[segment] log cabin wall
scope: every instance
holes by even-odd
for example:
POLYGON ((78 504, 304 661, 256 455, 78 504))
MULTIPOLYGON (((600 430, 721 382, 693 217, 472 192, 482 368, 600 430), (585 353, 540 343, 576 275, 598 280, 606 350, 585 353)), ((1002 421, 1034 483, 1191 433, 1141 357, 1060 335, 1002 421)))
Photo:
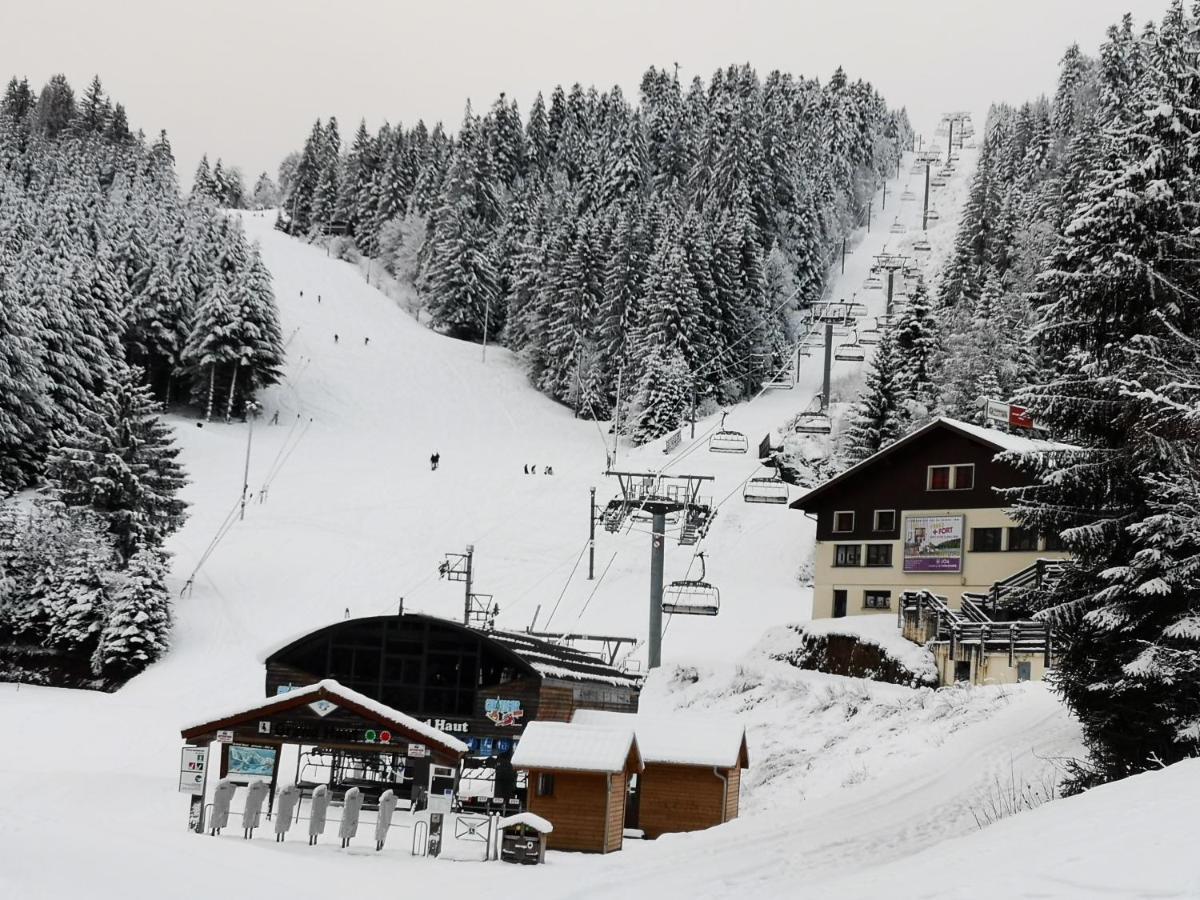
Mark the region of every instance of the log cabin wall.
POLYGON ((711 767, 654 763, 647 764, 639 779, 639 826, 648 838, 655 838, 662 834, 700 830, 717 825, 737 815, 737 792, 740 779, 738 769, 721 770, 728 780, 728 791, 711 767), (732 796, 733 816, 728 814, 732 796))
POLYGON ((597 852, 607 852, 611 841, 606 841, 606 823, 609 817, 610 795, 607 775, 600 773, 586 773, 529 769, 529 811, 549 820, 555 828, 548 836, 547 845, 549 849, 597 852), (541 774, 553 775, 554 779, 554 790, 551 796, 538 796, 537 788, 541 774))

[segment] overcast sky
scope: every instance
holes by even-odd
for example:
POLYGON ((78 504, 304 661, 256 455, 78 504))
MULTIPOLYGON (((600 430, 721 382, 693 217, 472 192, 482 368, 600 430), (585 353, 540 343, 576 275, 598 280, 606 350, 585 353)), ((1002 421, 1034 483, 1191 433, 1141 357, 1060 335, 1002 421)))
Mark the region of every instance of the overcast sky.
POLYGON ((774 69, 826 79, 838 65, 876 85, 891 105, 906 105, 918 131, 932 127, 940 110, 967 109, 983 114, 994 99, 1017 101, 1053 91, 1059 57, 1070 42, 1094 53, 1107 26, 1129 10, 1139 23, 1162 16, 1167 0, 788 0, 745 2, 706 0, 428 0, 416 4, 405 0, 23 0, 0 0, 0 75, 25 75, 38 87, 53 73, 64 72, 79 94, 96 72, 111 95, 126 105, 131 124, 153 134, 166 127, 186 184, 202 152, 242 167, 249 182, 264 168, 273 175, 282 156, 301 146, 314 118, 337 115, 345 141, 364 117, 372 129, 383 121, 441 121, 456 129, 467 97, 482 111, 504 90, 526 112, 536 92, 576 81, 604 88, 618 83, 632 101, 644 69, 678 63, 685 81, 733 62, 749 62, 763 75, 774 69))

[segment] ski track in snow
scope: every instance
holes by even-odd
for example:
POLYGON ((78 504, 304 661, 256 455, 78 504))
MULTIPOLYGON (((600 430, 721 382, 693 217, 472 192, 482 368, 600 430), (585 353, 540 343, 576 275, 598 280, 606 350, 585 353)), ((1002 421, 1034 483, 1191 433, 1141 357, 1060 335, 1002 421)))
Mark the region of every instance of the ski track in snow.
MULTIPOLYGON (((543 869, 450 863, 409 857, 404 832, 380 855, 360 846, 273 844, 267 828, 252 842, 185 833, 186 799, 174 791, 180 726, 208 710, 261 697, 264 655, 295 636, 343 618, 393 612, 397 605, 457 619, 462 609, 461 585, 437 580, 441 555, 476 545, 476 591, 495 594, 501 627, 525 628, 540 605, 537 627, 646 636, 649 551, 646 524, 620 535, 597 533, 596 576, 613 560, 600 588, 586 579, 586 554, 564 591, 565 578, 587 543, 588 487, 595 485, 600 507, 617 491, 604 477, 605 447, 596 426, 534 391, 511 352, 448 339, 432 332, 363 280, 358 270, 273 230, 270 216, 243 216, 270 269, 288 343, 284 380, 264 393, 250 460, 250 501, 178 602, 170 655, 114 695, 0 685, 0 710, 13 735, 35 735, 37 744, 0 743, 0 897, 209 897, 246 884, 275 884, 296 898, 377 890, 387 877, 459 893, 497 889, 540 897, 603 896, 718 897, 756 887, 767 896, 838 896, 856 891, 854 876, 974 829, 970 811, 991 779, 1011 770, 1038 772, 1042 758, 1075 748, 1076 727, 1044 689, 1030 685, 1004 696, 989 688, 959 698, 793 670, 753 649, 768 627, 809 618, 810 594, 796 579, 814 536, 809 519, 782 506, 741 503, 741 484, 758 471, 752 449, 820 391, 821 359, 804 359, 799 385, 732 408, 726 426, 746 433, 752 451, 745 455, 710 454, 704 445, 719 416, 696 423, 696 440, 665 457, 661 441, 637 450, 622 446, 618 467, 715 475, 714 500, 728 497, 702 547, 723 600, 718 619, 672 617, 663 646, 664 668, 646 684, 643 709, 694 708, 741 715, 751 730, 751 758, 740 819, 715 830, 627 844, 615 857, 554 854, 543 869), (526 463, 554 467, 554 476, 522 474, 526 463), (427 458, 436 450, 443 459, 434 473, 427 458)), ((189 475, 190 520, 169 544, 176 560, 170 586, 177 594, 240 496, 248 426, 172 418, 189 475)), ((921 203, 900 203, 900 190, 911 180, 906 165, 872 231, 855 233, 852 252, 827 296, 865 302, 872 316, 883 312, 884 294, 860 290, 874 253, 911 247, 921 203), (887 227, 897 212, 910 231, 894 236, 887 227)), ((935 200, 943 218, 929 232, 928 275, 948 256, 976 152, 967 149, 959 172, 935 200)), ((868 364, 834 363, 834 400, 852 401, 868 364)), ((685 577, 694 549, 668 544, 666 577, 685 577)))

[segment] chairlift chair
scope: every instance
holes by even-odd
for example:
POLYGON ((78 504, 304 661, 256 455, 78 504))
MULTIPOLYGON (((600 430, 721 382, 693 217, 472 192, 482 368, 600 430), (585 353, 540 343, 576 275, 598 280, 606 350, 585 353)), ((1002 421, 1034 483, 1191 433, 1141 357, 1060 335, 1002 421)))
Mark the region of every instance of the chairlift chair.
POLYGON ((865 350, 858 340, 856 333, 854 339, 838 346, 835 351, 834 358, 840 361, 849 361, 860 362, 865 360, 865 350))
POLYGON ((934 222, 940 220, 940 214, 934 207, 930 207, 925 216, 927 221, 934 222))
POLYGON ((850 304, 849 315, 853 318, 861 318, 867 316, 867 310, 866 305, 860 302, 853 302, 850 304))
POLYGON ((859 334, 859 343, 868 346, 879 344, 881 339, 881 331, 877 328, 865 328, 859 334))
POLYGON ((947 182, 944 178, 940 177, 933 177, 930 182, 931 187, 936 188, 940 188, 945 187, 947 182))
POLYGON ((780 478, 778 472, 770 476, 756 476, 746 482, 743 492, 743 502, 778 504, 786 504, 788 500, 787 484, 780 478))
POLYGON ((912 190, 906 189, 901 193, 901 200, 904 202, 912 202, 916 200, 916 195, 912 190))
POLYGON ((724 427, 727 412, 723 412, 720 429, 710 437, 708 446, 709 452, 732 453, 745 453, 748 449, 748 442, 745 435, 741 432, 724 427))
POLYGON ((806 412, 799 415, 794 423, 793 430, 800 434, 831 434, 832 426, 828 415, 822 412, 806 412))
POLYGON ((890 233, 897 234, 901 234, 905 232, 906 228, 902 222, 897 218, 895 218, 889 229, 890 233))
POLYGON ((706 569, 703 552, 695 554, 701 563, 701 578, 692 580, 688 579, 672 581, 664 587, 661 607, 663 612, 669 614, 716 616, 720 611, 720 592, 716 587, 706 581, 706 569))
POLYGON ((894 326, 897 318, 895 315, 886 313, 876 316, 876 323, 879 329, 888 329, 894 326))
POLYGON ((881 290, 883 286, 882 279, 876 275, 871 275, 863 282, 863 290, 881 290))
POLYGON ((914 252, 926 253, 931 251, 932 248, 930 242, 924 237, 914 241, 913 248, 914 252))

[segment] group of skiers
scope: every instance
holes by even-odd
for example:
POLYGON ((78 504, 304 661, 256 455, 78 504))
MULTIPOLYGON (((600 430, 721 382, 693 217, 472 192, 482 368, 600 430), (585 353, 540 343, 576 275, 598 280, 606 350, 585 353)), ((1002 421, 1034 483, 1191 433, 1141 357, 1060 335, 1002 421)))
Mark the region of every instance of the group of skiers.
MULTIPOLYGON (((525 474, 538 474, 536 464, 531 465, 527 464, 524 467, 525 474)), ((547 465, 543 469, 543 474, 552 476, 554 474, 552 466, 547 465)))

